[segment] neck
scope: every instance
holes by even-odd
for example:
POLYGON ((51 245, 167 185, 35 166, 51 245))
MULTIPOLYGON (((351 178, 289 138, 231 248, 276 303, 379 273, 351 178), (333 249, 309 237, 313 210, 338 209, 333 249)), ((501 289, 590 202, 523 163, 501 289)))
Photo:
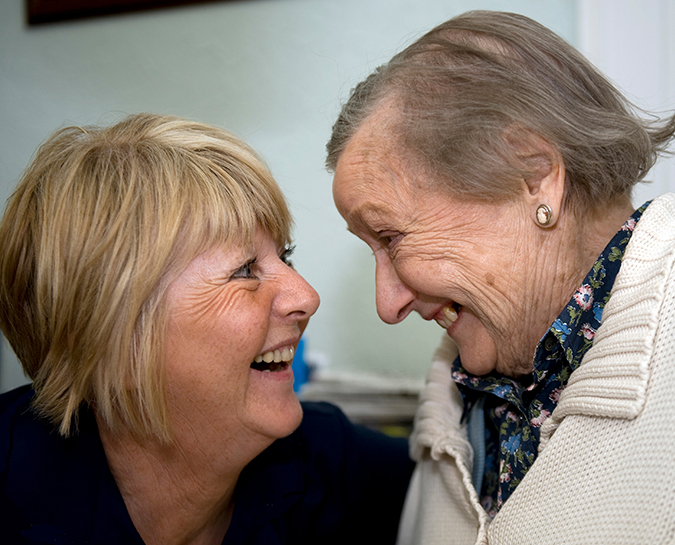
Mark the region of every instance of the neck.
POLYGON ((575 285, 571 287, 572 292, 583 279, 607 245, 635 210, 628 197, 617 201, 614 205, 599 211, 588 213, 583 220, 570 214, 570 219, 578 225, 570 227, 572 231, 577 233, 576 239, 580 249, 578 256, 581 266, 580 275, 575 285))
POLYGON ((173 441, 168 445, 152 439, 140 439, 130 433, 114 433, 99 420, 99 431, 108 463, 134 525, 147 545, 220 545, 229 527, 233 510, 233 494, 239 475, 248 462, 269 445, 259 445, 248 453, 250 445, 219 452, 208 444, 199 444, 191 435, 191 442, 173 441))
POLYGON ((557 263, 558 271, 563 272, 557 276, 561 280, 558 295, 558 304, 552 307, 553 315, 549 317, 552 322, 572 296, 600 255, 635 209, 627 198, 599 212, 589 213, 580 218, 571 213, 563 214, 560 224, 555 227, 559 232, 558 240, 559 256, 557 263))
POLYGON ((513 343, 526 348, 522 352, 513 356, 514 363, 503 372, 511 377, 532 373, 532 355, 538 342, 568 302, 607 245, 635 209, 627 199, 597 214, 588 214, 580 218, 571 213, 563 213, 554 227, 538 232, 539 240, 535 257, 536 261, 527 265, 531 273, 522 300, 535 301, 538 312, 534 312, 523 309, 523 336, 520 343, 513 343))

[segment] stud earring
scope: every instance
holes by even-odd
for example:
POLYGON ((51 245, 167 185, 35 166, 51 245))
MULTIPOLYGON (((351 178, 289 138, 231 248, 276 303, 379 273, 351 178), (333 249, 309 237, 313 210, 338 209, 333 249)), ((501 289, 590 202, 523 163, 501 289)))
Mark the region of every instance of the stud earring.
POLYGON ((550 225, 553 219, 553 213, 551 209, 548 205, 544 204, 540 204, 536 210, 536 221, 540 227, 546 227, 550 225))

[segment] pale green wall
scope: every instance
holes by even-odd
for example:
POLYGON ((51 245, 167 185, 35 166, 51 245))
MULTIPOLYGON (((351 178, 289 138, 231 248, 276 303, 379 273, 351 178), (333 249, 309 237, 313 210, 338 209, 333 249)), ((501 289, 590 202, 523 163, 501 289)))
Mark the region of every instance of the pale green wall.
MULTIPOLYGON (((28 28, 23 21, 23 0, 1 0, 0 5, 0 201, 4 203, 37 146, 51 132, 62 125, 112 122, 123 114, 147 110, 184 116, 228 128, 248 140, 267 160, 289 200, 296 219, 297 267, 322 295, 322 306, 307 330, 308 350, 336 371, 386 371, 421 378, 442 330, 414 316, 397 326, 386 326, 377 320, 374 301, 374 267, 369 250, 348 233, 332 205, 330 176, 323 170, 324 146, 340 104, 356 81, 424 31, 457 13, 478 7, 523 12, 575 42, 576 1, 568 0, 461 1, 457 0, 251 0, 216 3, 28 28)), ((6 389, 24 380, 13 356, 5 344, 1 354, 0 389, 6 389)))

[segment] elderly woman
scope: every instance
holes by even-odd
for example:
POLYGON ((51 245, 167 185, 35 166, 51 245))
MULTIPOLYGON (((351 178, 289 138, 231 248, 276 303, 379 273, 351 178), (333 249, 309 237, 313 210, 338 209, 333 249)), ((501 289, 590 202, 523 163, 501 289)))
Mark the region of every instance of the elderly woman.
POLYGON ((588 61, 555 34, 526 17, 508 13, 469 12, 438 26, 377 70, 355 88, 337 120, 328 147, 327 166, 334 171, 334 199, 350 230, 370 246, 376 261, 377 312, 384 322, 396 324, 414 311, 446 330, 420 402, 410 450, 417 463, 402 520, 400 543, 671 543, 675 526, 674 450, 675 410, 675 194, 664 195, 634 211, 630 194, 674 136, 675 119, 649 123, 638 117, 624 98, 588 61))
POLYGON ((0 325, 34 384, 0 396, 0 539, 1 543, 125 544, 280 544, 394 541, 412 465, 405 444, 350 424, 336 408, 326 404, 305 405, 304 412, 293 390, 292 356, 304 329, 319 303, 318 295, 291 266, 289 241, 291 220, 283 195, 260 158, 240 140, 221 130, 184 120, 141 114, 107 128, 67 128, 56 133, 39 150, 8 205, 0 227, 0 325))

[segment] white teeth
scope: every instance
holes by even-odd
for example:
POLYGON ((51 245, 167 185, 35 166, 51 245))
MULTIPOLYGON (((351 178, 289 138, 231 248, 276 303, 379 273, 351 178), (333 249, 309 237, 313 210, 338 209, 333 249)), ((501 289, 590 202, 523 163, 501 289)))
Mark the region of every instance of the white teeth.
POLYGON ((265 362, 266 363, 270 363, 274 362, 277 363, 285 362, 289 362, 293 359, 295 350, 293 346, 289 346, 282 349, 278 349, 261 354, 255 357, 254 361, 257 363, 265 362))
POLYGON ((442 327, 446 329, 450 327, 457 319, 458 315, 457 311, 453 307, 446 306, 442 308, 443 313, 443 317, 439 318, 436 318, 437 323, 442 327))

